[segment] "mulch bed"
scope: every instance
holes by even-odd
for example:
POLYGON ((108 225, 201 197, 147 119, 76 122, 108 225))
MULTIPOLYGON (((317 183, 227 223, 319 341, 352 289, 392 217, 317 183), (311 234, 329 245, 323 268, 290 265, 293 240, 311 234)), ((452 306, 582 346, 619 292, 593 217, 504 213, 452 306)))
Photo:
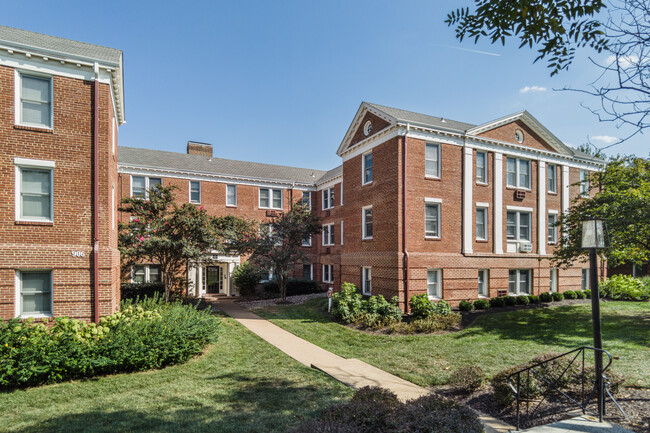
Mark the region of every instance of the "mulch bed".
MULTIPOLYGON (((615 397, 627 415, 625 419, 611 400, 607 399, 605 420, 639 433, 645 433, 650 432, 650 389, 629 387, 621 389, 615 397)), ((469 406, 478 411, 485 413, 510 424, 515 425, 516 421, 516 405, 503 409, 495 403, 489 386, 484 386, 480 389, 470 394, 464 393, 456 388, 449 386, 441 386, 434 389, 435 393, 469 406)), ((543 402, 530 420, 525 417, 525 404, 521 404, 521 429, 551 423, 575 416, 575 407, 569 407, 563 400, 555 399, 555 401, 543 402)), ((596 412, 596 405, 593 401, 588 408, 595 413, 586 413, 593 416, 596 412)), ((530 411, 534 408, 537 403, 530 403, 530 411)))

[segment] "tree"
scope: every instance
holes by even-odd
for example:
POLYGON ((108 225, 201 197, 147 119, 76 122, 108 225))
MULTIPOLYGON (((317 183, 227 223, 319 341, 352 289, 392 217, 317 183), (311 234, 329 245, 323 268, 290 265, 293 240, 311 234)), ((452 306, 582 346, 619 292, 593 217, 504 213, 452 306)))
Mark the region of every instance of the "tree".
POLYGON ((610 160, 603 171, 591 173, 590 188, 597 191, 591 198, 576 198, 567 214, 560 216, 557 224, 565 229, 568 236, 560 237, 559 247, 554 253, 552 260, 556 266, 569 267, 574 260, 587 261, 587 251, 581 248, 581 239, 582 221, 590 217, 601 218, 606 222, 609 234, 610 246, 600 252, 610 265, 615 266, 625 263, 642 264, 650 261, 650 160, 633 157, 617 157, 610 160))
POLYGON ((280 290, 282 300, 286 301, 286 290, 289 271, 296 265, 300 263, 306 263, 307 260, 301 248, 304 240, 319 232, 321 228, 319 219, 313 214, 307 205, 299 202, 292 204, 289 212, 277 214, 270 222, 260 224, 258 234, 248 236, 247 250, 252 251, 251 262, 264 269, 272 269, 280 290))
POLYGON ((650 127, 650 57, 650 0, 475 0, 476 9, 472 12, 466 8, 449 13, 445 22, 450 26, 455 26, 456 36, 461 42, 465 37, 473 38, 475 42, 482 38, 489 38, 492 43, 499 42, 505 44, 506 39, 519 38, 520 47, 537 47, 538 55, 534 62, 546 58, 552 76, 568 68, 574 58, 577 48, 588 47, 598 53, 606 52, 608 56, 605 60, 589 59, 601 72, 593 82, 583 89, 563 88, 594 96, 599 102, 597 108, 587 107, 602 121, 614 122, 618 126, 625 125, 633 127, 630 135, 609 146, 618 144, 650 127))

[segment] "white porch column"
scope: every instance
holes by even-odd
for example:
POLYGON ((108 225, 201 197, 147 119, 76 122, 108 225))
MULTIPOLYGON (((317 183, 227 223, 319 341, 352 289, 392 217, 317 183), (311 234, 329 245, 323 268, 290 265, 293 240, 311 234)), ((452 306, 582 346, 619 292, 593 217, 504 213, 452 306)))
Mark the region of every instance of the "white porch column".
MULTIPOLYGON (((196 282, 196 268, 193 263, 189 263, 188 268, 188 273, 187 277, 188 281, 188 287, 192 287, 192 292, 193 290, 194 296, 198 296, 198 288, 196 282)), ((189 294, 189 289, 188 291, 188 296, 189 294)))
POLYGON ((464 148, 463 187, 463 253, 473 253, 473 238, 472 234, 473 224, 473 208, 472 204, 473 194, 473 149, 466 146, 464 148))
POLYGON ((546 253, 547 236, 546 225, 548 221, 546 214, 546 163, 543 161, 538 161, 538 255, 545 255, 546 253))
POLYGON ((203 267, 200 263, 197 267, 197 275, 196 280, 197 278, 196 291, 196 296, 199 297, 203 295, 204 294, 203 281, 203 267))
MULTIPOLYGON (((565 165, 562 168, 562 213, 565 214, 568 212, 570 201, 569 188, 570 184, 569 171, 569 167, 565 165)), ((568 235, 567 231, 563 229, 563 236, 567 237, 568 235)))
POLYGON ((503 154, 494 152, 494 167, 493 171, 494 185, 494 195, 493 224, 494 234, 493 238, 494 252, 496 254, 503 254, 503 154))

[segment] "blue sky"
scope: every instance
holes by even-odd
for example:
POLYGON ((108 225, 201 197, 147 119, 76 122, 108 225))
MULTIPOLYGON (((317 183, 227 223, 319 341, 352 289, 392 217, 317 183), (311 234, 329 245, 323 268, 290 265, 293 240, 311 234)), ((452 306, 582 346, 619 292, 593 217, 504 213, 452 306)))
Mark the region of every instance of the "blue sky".
MULTIPOLYGON (((579 104, 598 102, 576 93, 552 91, 567 86, 581 87, 595 78, 597 72, 582 55, 569 70, 551 79, 544 63, 532 64, 536 52, 517 48, 517 44, 497 45, 456 41, 453 30, 443 23, 447 12, 470 1, 224 1, 180 2, 118 1, 104 2, 72 1, 60 2, 34 0, 27 2, 3 1, 1 24, 121 49, 125 60, 126 124, 120 128, 119 145, 184 152, 187 140, 213 143, 215 156, 328 170, 341 163, 335 152, 362 100, 471 123, 479 124, 526 108, 566 144, 578 146, 591 137, 595 145, 606 145, 609 137, 622 137, 627 134, 610 123, 601 123, 579 104)), ((606 152, 648 156, 650 146, 645 136, 639 136, 606 152)))

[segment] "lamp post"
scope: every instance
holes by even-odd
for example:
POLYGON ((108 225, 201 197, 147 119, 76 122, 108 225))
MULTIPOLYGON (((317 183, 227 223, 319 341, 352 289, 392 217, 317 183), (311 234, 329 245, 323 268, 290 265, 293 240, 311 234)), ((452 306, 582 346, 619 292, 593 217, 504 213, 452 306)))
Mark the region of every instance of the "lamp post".
POLYGON ((582 249, 589 249, 590 265, 589 277, 592 305, 592 312, 593 334, 595 353, 595 367, 597 398, 599 421, 602 422, 604 410, 604 392, 602 374, 602 347, 601 324, 597 263, 597 249, 601 249, 606 247, 606 242, 605 225, 603 220, 592 218, 583 221, 582 228, 582 249))

